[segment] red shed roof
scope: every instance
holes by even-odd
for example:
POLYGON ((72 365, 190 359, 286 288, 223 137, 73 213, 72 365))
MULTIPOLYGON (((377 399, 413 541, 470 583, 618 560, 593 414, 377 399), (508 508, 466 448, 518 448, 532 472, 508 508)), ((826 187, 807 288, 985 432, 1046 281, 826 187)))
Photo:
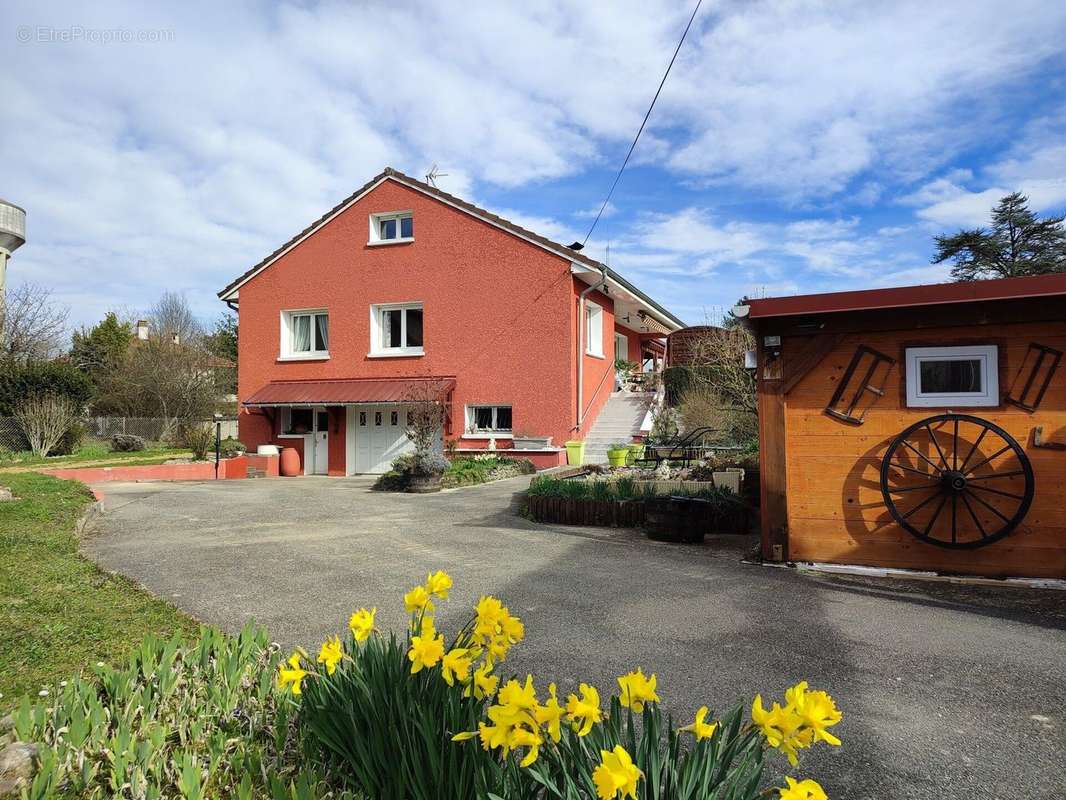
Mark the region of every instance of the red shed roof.
POLYGON ((244 406, 333 405, 367 403, 389 403, 409 401, 418 396, 423 387, 437 390, 436 394, 444 396, 455 387, 455 379, 447 377, 333 380, 294 380, 269 382, 243 402, 244 406))
POLYGON ((749 319, 785 316, 959 303, 1016 299, 1047 296, 1066 295, 1066 273, 1046 275, 923 285, 745 300, 744 304, 749 306, 749 319))

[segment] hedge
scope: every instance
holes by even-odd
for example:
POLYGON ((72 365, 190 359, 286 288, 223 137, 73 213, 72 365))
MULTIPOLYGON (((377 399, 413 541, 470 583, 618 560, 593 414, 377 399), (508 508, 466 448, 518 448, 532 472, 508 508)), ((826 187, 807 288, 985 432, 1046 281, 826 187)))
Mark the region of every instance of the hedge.
POLYGON ((0 416, 13 416, 18 405, 27 397, 44 393, 51 393, 71 399, 80 407, 86 405, 93 396, 93 385, 89 377, 69 363, 61 361, 33 362, 25 364, 7 364, 0 371, 0 416))

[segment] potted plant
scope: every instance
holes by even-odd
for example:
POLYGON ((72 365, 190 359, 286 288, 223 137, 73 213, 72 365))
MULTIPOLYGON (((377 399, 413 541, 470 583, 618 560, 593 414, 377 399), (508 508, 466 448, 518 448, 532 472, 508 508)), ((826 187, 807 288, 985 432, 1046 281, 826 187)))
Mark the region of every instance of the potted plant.
POLYGON ((418 455, 415 459, 408 477, 407 491, 413 493, 429 493, 441 491, 441 478, 450 465, 443 455, 435 452, 430 452, 418 455))
POLYGON ((627 443, 615 443, 610 445, 607 451, 608 458, 608 462, 611 467, 620 467, 625 466, 629 453, 629 447, 627 443))
POLYGON ((540 450, 551 446, 552 436, 539 436, 531 433, 525 430, 520 429, 514 433, 512 442, 514 448, 519 449, 540 450))
POLYGON ((628 448, 633 457, 632 461, 639 461, 643 459, 645 451, 645 444, 642 442, 629 443, 628 448))
POLYGON ((573 466, 580 466, 583 464, 585 448, 585 442, 577 440, 568 440, 565 444, 567 455, 567 464, 573 466))

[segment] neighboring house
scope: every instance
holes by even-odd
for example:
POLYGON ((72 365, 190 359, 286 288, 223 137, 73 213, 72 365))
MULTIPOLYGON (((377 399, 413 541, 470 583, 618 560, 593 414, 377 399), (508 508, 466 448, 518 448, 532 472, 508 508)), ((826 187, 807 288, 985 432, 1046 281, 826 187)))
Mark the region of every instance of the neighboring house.
POLYGON ((515 450, 542 468, 564 463, 563 441, 583 438, 613 389, 615 356, 643 362, 646 353, 661 352, 666 335, 683 323, 605 265, 388 167, 346 200, 220 292, 219 297, 239 310, 238 392, 240 437, 252 450, 265 442, 298 448, 307 473, 338 475, 385 472, 394 458, 410 448, 406 435, 407 401, 432 387, 446 407, 445 437, 462 450, 509 448, 515 435, 553 437, 549 450, 515 450))
POLYGON ((761 466, 763 556, 768 560, 826 562, 994 576, 1066 577, 1066 370, 1061 362, 1066 351, 1066 274, 748 300, 746 315, 757 336, 761 466))

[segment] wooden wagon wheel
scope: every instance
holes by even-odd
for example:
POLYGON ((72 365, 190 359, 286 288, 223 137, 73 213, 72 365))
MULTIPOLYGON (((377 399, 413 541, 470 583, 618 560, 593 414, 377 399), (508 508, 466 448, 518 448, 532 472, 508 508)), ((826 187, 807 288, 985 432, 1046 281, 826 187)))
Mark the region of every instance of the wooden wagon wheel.
POLYGON ((905 429, 890 445, 881 464, 880 485, 885 504, 897 523, 920 540, 944 548, 971 549, 988 545, 1008 535, 1018 526, 1030 508, 1034 493, 1034 479, 1030 461, 1017 441, 996 424, 971 415, 943 414, 924 419, 905 429))

